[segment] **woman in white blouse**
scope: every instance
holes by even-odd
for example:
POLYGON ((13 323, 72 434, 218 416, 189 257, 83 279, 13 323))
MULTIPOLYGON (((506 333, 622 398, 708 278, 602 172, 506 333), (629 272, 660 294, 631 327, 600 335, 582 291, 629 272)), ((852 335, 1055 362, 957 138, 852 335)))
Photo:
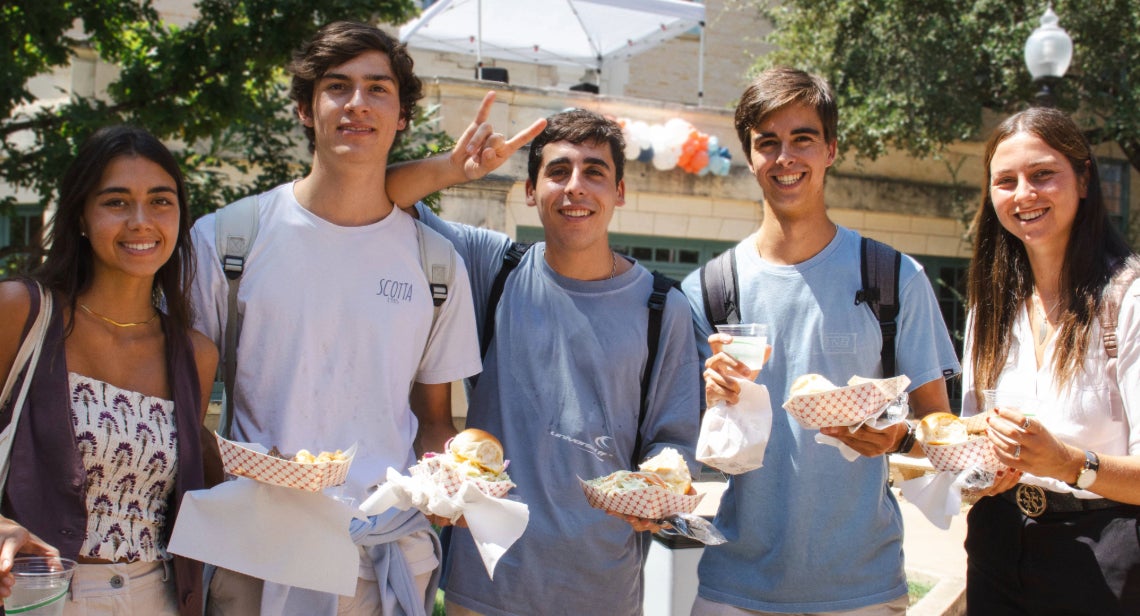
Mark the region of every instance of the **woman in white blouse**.
MULTIPOLYGON (((166 544, 183 492, 204 487, 200 430, 217 361, 217 350, 205 336, 191 330, 187 291, 192 272, 188 203, 183 178, 172 155, 159 141, 142 129, 118 125, 100 130, 84 143, 60 185, 58 208, 45 243, 47 256, 29 277, 0 283, 0 374, 7 375, 20 344, 40 308, 37 282, 54 295, 54 306, 39 361, 29 369, 30 389, 14 434, 10 470, 0 505, 0 600, 10 595, 12 559, 19 553, 59 555, 79 562, 63 614, 200 614, 202 606, 201 565, 166 553, 166 544)), ((0 407, 0 424, 8 425, 13 409, 0 407)))
POLYGON ((1140 506, 1140 282, 1120 284, 1126 270, 1137 266, 1134 255, 1108 220, 1096 161, 1082 132, 1066 114, 1055 109, 1033 108, 1010 117, 992 134, 985 151, 987 181, 974 223, 976 242, 969 278, 966 348, 963 364, 963 415, 986 414, 988 435, 1001 462, 1008 466, 968 513, 967 557, 967 603, 970 614, 1140 614, 1140 543, 1136 529, 1140 506), (1035 416, 1010 408, 983 408, 984 389, 1032 396, 1038 400, 1035 416), (1104 325, 1108 306, 1119 308, 1115 337, 1115 360, 1110 360, 1104 325))

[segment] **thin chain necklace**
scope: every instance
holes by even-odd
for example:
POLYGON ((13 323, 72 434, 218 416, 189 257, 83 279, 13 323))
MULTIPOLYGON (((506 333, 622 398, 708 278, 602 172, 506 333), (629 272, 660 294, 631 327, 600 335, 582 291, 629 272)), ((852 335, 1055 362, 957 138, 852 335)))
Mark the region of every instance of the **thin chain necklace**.
POLYGON ((86 304, 80 303, 80 307, 87 313, 104 321, 114 326, 121 328, 126 328, 139 326, 148 324, 154 321, 159 315, 157 311, 147 320, 140 322, 129 322, 127 323, 119 322, 96 312, 89 308, 86 304))
POLYGON ((616 276, 617 262, 617 258, 615 252, 611 250, 612 266, 611 273, 609 278, 612 279, 616 276))

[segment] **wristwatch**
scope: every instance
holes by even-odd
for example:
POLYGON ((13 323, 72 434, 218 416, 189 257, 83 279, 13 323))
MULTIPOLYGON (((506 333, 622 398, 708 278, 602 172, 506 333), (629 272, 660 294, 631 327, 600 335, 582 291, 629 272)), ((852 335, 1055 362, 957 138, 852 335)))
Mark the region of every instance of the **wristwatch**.
POLYGON ((1085 490, 1089 489, 1097 479, 1097 473, 1099 469, 1099 459, 1096 453, 1086 450, 1085 452, 1085 462, 1079 472, 1075 482, 1069 483, 1070 487, 1085 490))

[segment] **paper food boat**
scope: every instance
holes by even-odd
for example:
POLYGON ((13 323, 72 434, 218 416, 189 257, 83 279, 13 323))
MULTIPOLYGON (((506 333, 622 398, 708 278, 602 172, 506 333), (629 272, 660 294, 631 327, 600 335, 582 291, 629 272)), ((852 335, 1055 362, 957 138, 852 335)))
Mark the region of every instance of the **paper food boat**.
POLYGON ((473 483, 479 491, 491 497, 502 498, 517 485, 510 481, 488 481, 481 479, 463 476, 454 469, 448 468, 442 464, 438 457, 426 457, 408 470, 412 476, 429 478, 444 489, 449 496, 454 496, 458 491, 464 482, 473 483))
POLYGON ((910 381, 904 374, 890 379, 873 379, 823 392, 793 396, 782 406, 800 425, 807 429, 818 429, 822 427, 848 426, 855 425, 874 415, 878 410, 904 392, 910 381))
POLYGON ((592 486, 586 481, 578 478, 588 502, 593 507, 645 519, 655 520, 663 518, 673 513, 692 513, 703 498, 703 494, 680 495, 656 486, 646 488, 614 493, 606 493, 592 486))
POLYGON ((942 445, 929 445, 920 441, 919 444, 933 467, 939 471, 960 472, 973 467, 979 467, 990 472, 996 472, 1006 466, 998 460, 990 440, 981 434, 985 429, 984 416, 980 415, 963 419, 972 435, 966 442, 942 445))
POLYGON ((279 458, 258 450, 265 449, 262 445, 232 441, 215 434, 219 447, 224 469, 229 474, 240 476, 275 485, 315 492, 319 492, 326 488, 343 484, 346 480, 350 465, 356 452, 356 444, 344 451, 346 459, 342 461, 333 461, 307 464, 279 458))

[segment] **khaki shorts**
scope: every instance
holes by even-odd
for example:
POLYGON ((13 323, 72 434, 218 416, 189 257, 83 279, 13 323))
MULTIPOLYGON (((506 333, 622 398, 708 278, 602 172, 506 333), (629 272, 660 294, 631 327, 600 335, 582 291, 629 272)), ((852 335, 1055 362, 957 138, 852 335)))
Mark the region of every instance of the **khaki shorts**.
POLYGON ((64 607, 64 616, 178 616, 177 596, 172 569, 168 570, 163 561, 105 564, 81 564, 77 566, 70 585, 70 596, 64 607))

